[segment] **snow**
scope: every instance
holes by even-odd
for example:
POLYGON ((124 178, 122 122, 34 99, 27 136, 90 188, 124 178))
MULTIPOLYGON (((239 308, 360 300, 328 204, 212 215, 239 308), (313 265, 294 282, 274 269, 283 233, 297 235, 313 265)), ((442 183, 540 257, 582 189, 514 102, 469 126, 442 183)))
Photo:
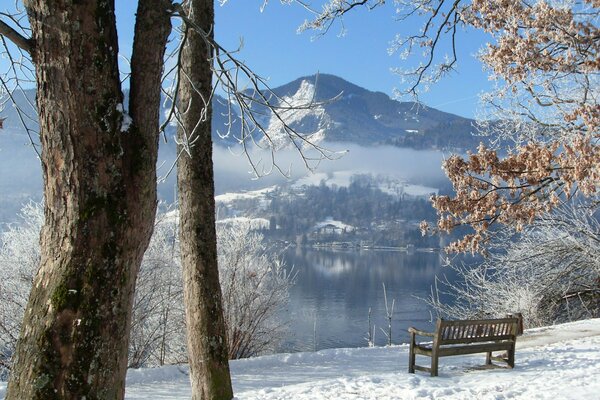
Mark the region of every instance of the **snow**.
MULTIPOLYGON (((280 108, 279 113, 282 118, 272 115, 270 119, 266 130, 266 134, 274 148, 279 149, 289 144, 290 140, 282 119, 289 126, 293 127, 297 133, 305 137, 310 143, 317 144, 325 139, 325 133, 330 122, 323 106, 315 102, 316 86, 307 80, 303 80, 295 94, 291 96, 284 96, 279 104, 280 108), (304 123, 310 120, 316 121, 317 127, 308 131, 304 127, 304 123)), ((304 147, 305 142, 301 145, 304 147)))
POLYGON ((235 217, 230 218, 226 218, 216 221, 217 225, 221 225, 237 227, 242 226, 249 226, 250 228, 255 230, 260 229, 268 229, 270 226, 270 221, 266 219, 262 218, 235 217))
POLYGON ((118 103, 116 107, 116 110, 121 113, 123 118, 122 119, 120 131, 123 132, 127 132, 131 126, 133 122, 132 118, 124 111, 124 108, 122 103, 118 103))
POLYGON ((297 180, 292 186, 294 188, 301 188, 304 186, 319 186, 322 181, 328 186, 331 187, 334 185, 338 187, 347 187, 350 185, 352 176, 360 173, 360 171, 336 171, 331 173, 319 172, 310 172, 305 176, 297 180))
POLYGON ((265 188, 253 191, 249 191, 236 193, 227 193, 215 196, 215 201, 218 203, 231 203, 235 201, 244 200, 251 200, 260 199, 264 198, 267 194, 276 190, 277 186, 271 186, 265 188))
MULTIPOLYGON (((407 374, 408 356, 408 345, 401 345, 389 347, 349 349, 330 349, 312 353, 281 354, 234 361, 230 363, 236 400, 374 400, 431 399, 578 399, 595 398, 593 393, 600 393, 600 380, 596 378, 600 372, 600 318, 530 330, 517 340, 516 369, 478 369, 485 361, 485 354, 440 358, 440 376, 435 378, 421 372, 407 374)), ((159 400, 189 399, 191 395, 188 378, 189 369, 184 366, 169 366, 155 369, 128 370, 126 400, 154 399, 159 400)), ((417 358, 417 364, 427 365, 429 358, 417 358)), ((6 383, 0 383, 0 397, 4 396, 6 383)))
MULTIPOLYGON (((600 381, 596 378, 600 370, 600 318, 527 331, 517 342, 516 368, 512 370, 503 369, 479 370, 472 368, 485 362, 485 354, 441 358, 440 376, 434 379, 423 373, 407 374, 408 346, 403 345, 386 348, 332 349, 311 353, 280 354, 230 362, 237 400, 313 400, 338 399, 342 400, 430 399, 567 399, 590 398, 591 394, 600 392, 600 381)), ((132 371, 128 375, 127 400, 138 400, 150 398, 169 400, 190 398, 190 391, 187 376, 176 367, 165 367, 164 374, 132 371)), ((418 358, 422 364, 430 359, 418 358)))
POLYGON ((437 194, 439 189, 420 185, 410 184, 406 184, 404 188, 404 193, 411 196, 416 197, 422 197, 429 198, 433 194, 437 194))

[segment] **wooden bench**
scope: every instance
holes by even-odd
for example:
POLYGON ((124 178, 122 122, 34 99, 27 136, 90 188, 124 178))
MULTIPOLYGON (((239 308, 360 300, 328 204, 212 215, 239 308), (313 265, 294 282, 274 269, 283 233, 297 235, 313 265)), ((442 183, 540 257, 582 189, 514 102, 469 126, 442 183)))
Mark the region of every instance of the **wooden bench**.
POLYGON ((505 362, 510 368, 514 368, 516 336, 519 332, 520 321, 518 317, 508 317, 499 319, 469 320, 448 320, 438 319, 435 332, 426 332, 410 327, 408 331, 410 335, 409 373, 413 373, 417 370, 428 372, 433 376, 438 376, 438 361, 439 357, 480 353, 487 353, 486 365, 492 365, 492 360, 505 362), (431 357, 431 368, 423 367, 415 364, 417 354, 431 357), (416 335, 432 338, 432 343, 422 344, 416 342, 416 335), (495 357, 491 353, 495 351, 506 351, 505 356, 495 357))

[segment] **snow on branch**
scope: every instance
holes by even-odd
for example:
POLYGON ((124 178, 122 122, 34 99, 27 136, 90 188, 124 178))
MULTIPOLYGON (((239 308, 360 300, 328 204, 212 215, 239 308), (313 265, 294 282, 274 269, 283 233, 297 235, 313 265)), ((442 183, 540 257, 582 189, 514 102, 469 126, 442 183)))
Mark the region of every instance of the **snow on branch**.
POLYGON ((355 8, 364 7, 371 10, 385 3, 385 0, 330 0, 322 6, 321 10, 317 10, 311 6, 309 2, 298 0, 293 1, 299 4, 314 15, 312 19, 307 19, 298 29, 299 33, 308 30, 312 30, 319 31, 323 34, 327 33, 331 27, 336 21, 343 24, 343 16, 355 8))
MULTIPOLYGON (((473 232, 450 246, 450 251, 482 251, 492 235, 491 227, 498 223, 510 225, 519 230, 566 201, 582 196, 592 201, 598 201, 600 182, 600 149, 598 145, 600 121, 600 88, 598 55, 600 50, 600 28, 596 25, 600 10, 596 2, 580 1, 565 3, 539 1, 532 5, 521 0, 489 1, 481 0, 454 11, 464 24, 489 33, 491 40, 478 56, 498 84, 495 90, 483 98, 489 112, 480 128, 501 140, 513 140, 514 145, 506 155, 483 145, 465 157, 451 156, 443 166, 453 185, 455 195, 434 197, 433 203, 439 214, 437 229, 447 231, 459 225, 469 225, 473 232)), ((437 9, 428 9, 432 16, 438 15, 437 9)))
POLYGON ((523 314, 527 328, 583 318, 597 317, 600 311, 597 300, 600 295, 600 228, 597 212, 597 205, 586 203, 566 205, 543 217, 519 233, 506 226, 497 235, 499 240, 495 241, 488 258, 475 265, 456 263, 450 265, 457 277, 450 280, 442 278, 437 281, 428 302, 443 316, 462 319, 467 318, 485 318, 519 312, 523 314))
POLYGON ((424 20, 420 32, 406 36, 398 35, 393 39, 388 50, 390 55, 399 54, 401 59, 405 60, 416 53, 422 52, 422 61, 415 67, 400 68, 396 67, 392 71, 400 76, 405 87, 395 90, 396 96, 401 96, 408 94, 418 97, 419 91, 427 91, 431 85, 437 82, 453 70, 458 62, 457 51, 457 38, 458 28, 465 25, 461 15, 463 9, 460 0, 446 1, 421 0, 413 1, 407 1, 397 0, 397 21, 404 21, 411 17, 416 16, 424 20), (450 53, 438 54, 445 50, 450 53))

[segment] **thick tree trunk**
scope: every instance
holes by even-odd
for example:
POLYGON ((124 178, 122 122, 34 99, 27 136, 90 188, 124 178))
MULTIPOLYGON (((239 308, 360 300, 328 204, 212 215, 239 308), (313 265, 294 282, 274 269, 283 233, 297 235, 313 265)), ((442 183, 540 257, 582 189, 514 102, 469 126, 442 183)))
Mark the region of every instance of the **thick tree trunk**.
POLYGON ((156 10, 150 11, 140 6, 138 21, 145 20, 146 28, 136 26, 136 42, 143 41, 147 53, 139 52, 132 67, 143 65, 144 73, 134 72, 132 79, 132 123, 128 128, 122 108, 123 99, 117 62, 118 50, 113 1, 26 1, 34 41, 33 56, 36 65, 37 95, 44 180, 45 222, 41 235, 42 255, 40 268, 34 280, 11 373, 6 399, 122 399, 124 395, 131 310, 137 272, 152 232, 156 202, 155 169, 157 153, 158 108, 160 103, 160 78, 165 44, 171 23, 161 0, 143 1, 147 8, 152 2, 156 10), (145 95, 134 98, 134 83, 144 87, 145 95))
MULTIPOLYGON (((209 56, 210 50, 200 36, 190 29, 183 49, 182 60, 183 72, 179 92, 180 110, 185 110, 179 134, 183 140, 184 131, 193 135, 194 141, 189 154, 184 152, 178 161, 178 173, 181 249, 184 280, 184 295, 188 336, 188 349, 193 400, 230 400, 233 396, 228 361, 226 334, 221 302, 221 292, 219 280, 217 262, 211 128, 211 111, 209 99, 212 87, 212 74, 209 56)), ((207 32, 213 32, 214 9, 212 0, 191 0, 185 11, 190 19, 207 32)))

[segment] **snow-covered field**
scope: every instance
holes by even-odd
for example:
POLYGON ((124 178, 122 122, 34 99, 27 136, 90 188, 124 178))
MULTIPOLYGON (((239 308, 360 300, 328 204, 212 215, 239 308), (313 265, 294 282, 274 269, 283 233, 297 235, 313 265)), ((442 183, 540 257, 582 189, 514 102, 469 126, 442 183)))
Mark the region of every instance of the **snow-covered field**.
MULTIPOLYGON (((405 179, 390 173, 386 173, 373 177, 378 185, 378 188, 383 192, 393 196, 400 197, 404 195, 428 199, 433 194, 437 194, 440 189, 412 183, 408 183, 405 179)), ((329 187, 335 186, 339 187, 349 187, 353 178, 362 174, 371 175, 366 169, 354 169, 348 170, 335 171, 327 173, 323 172, 318 172, 310 173, 303 177, 296 180, 292 187, 298 189, 304 186, 319 186, 322 182, 329 187)))
MULTIPOLYGON (((448 357, 440 359, 440 377, 432 378, 425 373, 407 374, 408 346, 404 345, 385 348, 334 349, 310 353, 281 354, 231 362, 235 394, 238 400, 281 400, 436 399, 600 399, 600 318, 578 322, 531 330, 517 340, 516 366, 515 370, 501 369, 477 369, 484 363, 485 355, 448 357)), ((129 370, 126 398, 130 400, 159 400, 190 399, 190 391, 186 368, 173 366, 155 369, 129 370)), ((428 358, 418 358, 417 362, 427 366, 428 358)), ((0 392, 3 398, 5 386, 2 382, 0 392)))
POLYGON ((215 196, 215 201, 218 203, 223 203, 227 204, 235 201, 246 200, 253 200, 257 199, 264 200, 266 195, 272 192, 276 189, 276 186, 272 186, 264 188, 258 190, 241 192, 237 193, 227 193, 215 196))

